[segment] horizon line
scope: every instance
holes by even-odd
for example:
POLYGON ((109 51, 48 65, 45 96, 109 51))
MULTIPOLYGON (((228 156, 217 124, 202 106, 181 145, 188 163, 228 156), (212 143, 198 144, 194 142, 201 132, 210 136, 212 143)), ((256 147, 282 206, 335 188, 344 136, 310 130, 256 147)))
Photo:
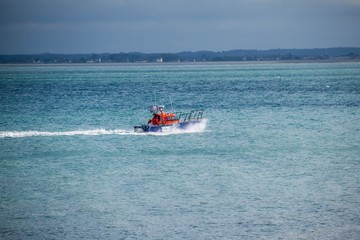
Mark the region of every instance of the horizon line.
POLYGON ((135 53, 142 54, 173 54, 184 53, 191 52, 189 53, 206 52, 221 53, 235 51, 256 51, 263 52, 261 51, 283 50, 311 50, 332 49, 360 49, 360 47, 356 47, 352 46, 354 47, 325 47, 303 48, 281 48, 259 49, 244 49, 238 48, 240 49, 220 50, 185 50, 174 52, 149 52, 133 51, 123 52, 125 51, 115 52, 102 52, 94 53, 96 52, 92 52, 64 53, 53 52, 33 53, 0 53, 0 55, 52 55, 50 54, 59 55, 77 55, 98 54, 137 54, 135 53))

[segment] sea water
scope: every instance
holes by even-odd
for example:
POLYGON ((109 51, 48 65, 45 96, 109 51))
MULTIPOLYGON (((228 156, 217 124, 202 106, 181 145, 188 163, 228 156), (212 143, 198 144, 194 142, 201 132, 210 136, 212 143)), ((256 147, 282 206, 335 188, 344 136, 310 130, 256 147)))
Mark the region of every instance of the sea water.
POLYGON ((359 239, 360 233, 360 63, 343 63, 283 63, 145 64, 105 65, 64 65, 0 66, 0 239, 359 239), (179 111, 204 110, 207 121, 206 127, 187 132, 160 134, 141 134, 132 132, 134 125, 145 124, 150 117, 149 106, 156 103, 165 105, 165 109, 179 111))

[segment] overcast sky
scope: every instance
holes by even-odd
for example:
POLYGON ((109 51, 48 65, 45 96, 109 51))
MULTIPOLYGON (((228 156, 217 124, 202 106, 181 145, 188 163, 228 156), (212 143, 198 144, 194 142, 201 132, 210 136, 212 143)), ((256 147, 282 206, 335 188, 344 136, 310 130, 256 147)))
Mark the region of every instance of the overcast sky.
POLYGON ((360 47, 360 0, 0 0, 0 54, 35 53, 49 52, 54 53, 110 53, 135 51, 146 52, 171 52, 204 50, 219 51, 235 49, 311 48, 342 47, 360 47))

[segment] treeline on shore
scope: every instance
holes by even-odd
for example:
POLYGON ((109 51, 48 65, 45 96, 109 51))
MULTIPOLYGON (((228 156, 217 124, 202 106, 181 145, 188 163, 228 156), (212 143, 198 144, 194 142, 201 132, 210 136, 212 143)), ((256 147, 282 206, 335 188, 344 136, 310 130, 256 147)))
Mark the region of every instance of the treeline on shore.
POLYGON ((195 52, 187 51, 175 53, 142 53, 138 52, 120 53, 83 54, 57 54, 53 53, 33 54, 0 55, 0 63, 3 64, 52 63, 113 63, 158 62, 209 62, 232 61, 279 61, 336 60, 360 60, 360 48, 354 48, 347 47, 343 48, 328 48, 306 49, 282 49, 260 50, 234 50, 217 52, 211 51, 197 51, 195 52))

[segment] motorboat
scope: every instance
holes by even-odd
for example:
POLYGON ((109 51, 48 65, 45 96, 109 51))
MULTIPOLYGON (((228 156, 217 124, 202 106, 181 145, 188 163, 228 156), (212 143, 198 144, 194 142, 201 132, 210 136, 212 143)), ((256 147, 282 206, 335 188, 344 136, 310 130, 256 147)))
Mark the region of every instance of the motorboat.
POLYGON ((206 123, 206 118, 204 118, 204 110, 193 110, 189 112, 164 112, 164 106, 160 105, 154 105, 150 107, 150 111, 153 115, 151 119, 150 118, 147 124, 134 126, 134 132, 166 132, 176 130, 185 130, 201 125, 205 126, 204 123, 206 123))

